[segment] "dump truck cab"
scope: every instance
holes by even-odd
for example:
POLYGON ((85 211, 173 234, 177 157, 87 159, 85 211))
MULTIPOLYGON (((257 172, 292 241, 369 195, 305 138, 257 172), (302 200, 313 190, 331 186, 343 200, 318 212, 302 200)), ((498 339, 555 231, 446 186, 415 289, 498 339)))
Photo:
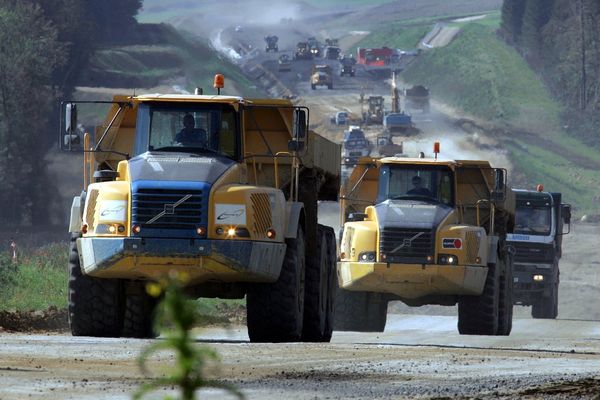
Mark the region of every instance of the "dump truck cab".
POLYGON ((447 160, 394 157, 378 159, 361 159, 341 190, 343 230, 338 271, 341 298, 336 316, 338 329, 382 331, 385 324, 387 300, 400 300, 410 306, 419 306, 427 304, 459 305, 459 332, 465 334, 506 335, 510 333, 512 317, 512 255, 506 244, 506 233, 514 215, 511 192, 506 190, 504 169, 493 169, 487 161, 447 160), (360 304, 376 304, 376 310, 365 308, 360 304))
MULTIPOLYGON (((246 99, 234 96, 153 94, 134 96, 116 96, 103 124, 83 138, 84 162, 84 185, 82 194, 74 198, 70 218, 71 246, 69 300, 71 328, 74 335, 147 337, 151 332, 152 303, 143 290, 144 282, 161 280, 175 271, 186 277, 187 290, 198 297, 247 298, 249 336, 254 341, 328 340, 327 319, 313 303, 329 301, 312 285, 329 286, 319 280, 335 261, 328 253, 328 242, 335 242, 333 230, 316 224, 316 206, 318 199, 336 199, 339 185, 339 146, 307 130, 308 110, 278 99, 246 99), (265 304, 267 298, 279 298, 280 305, 265 304), (94 304, 102 296, 104 304, 94 304), (304 313, 303 303, 311 304, 304 313)), ((77 102, 66 102, 62 143, 73 150, 75 134, 77 102)))
POLYGON ((508 235, 508 241, 515 248, 514 265, 514 303, 526 306, 532 306, 531 312, 532 318, 555 319, 558 314, 559 263, 562 253, 562 236, 570 231, 571 206, 561 202, 562 197, 561 193, 543 191, 541 184, 536 190, 513 189, 516 199, 516 207, 515 224, 513 232, 508 235))

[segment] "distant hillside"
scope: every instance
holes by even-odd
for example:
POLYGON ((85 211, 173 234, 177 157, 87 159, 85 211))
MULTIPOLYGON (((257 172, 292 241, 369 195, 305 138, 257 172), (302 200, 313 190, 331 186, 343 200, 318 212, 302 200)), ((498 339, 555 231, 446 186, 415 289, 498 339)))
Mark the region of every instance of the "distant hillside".
POLYGON ((499 38, 496 33, 500 21, 494 19, 461 24, 461 33, 448 46, 424 52, 402 75, 407 82, 424 84, 430 87, 433 96, 471 116, 486 129, 498 136, 508 151, 515 170, 511 179, 514 186, 531 187, 537 183, 544 183, 547 190, 565 192, 565 201, 574 203, 576 215, 599 212, 600 178, 596 172, 600 167, 600 162, 595 151, 567 131, 561 123, 563 108, 531 68, 514 49, 499 38))
POLYGON ((249 95, 256 95, 257 91, 236 66, 221 58, 209 46, 206 40, 194 37, 186 37, 168 24, 140 24, 135 35, 132 35, 126 43, 98 49, 92 56, 88 68, 82 73, 78 86, 92 87, 146 89, 154 88, 160 85, 177 85, 192 93, 195 87, 211 88, 215 72, 226 74, 229 93, 249 95))

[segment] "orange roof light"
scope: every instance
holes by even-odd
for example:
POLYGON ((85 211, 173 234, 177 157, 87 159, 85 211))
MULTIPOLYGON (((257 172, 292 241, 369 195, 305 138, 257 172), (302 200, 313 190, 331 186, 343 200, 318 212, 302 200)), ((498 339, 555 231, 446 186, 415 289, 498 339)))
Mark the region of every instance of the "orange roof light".
POLYGON ((437 160, 437 156, 440 152, 440 143, 441 142, 438 141, 434 142, 433 151, 435 155, 435 159, 437 160))
POLYGON ((214 88, 218 89, 222 89, 224 86, 224 75, 222 74, 216 74, 214 77, 214 82, 213 84, 214 88))
POLYGON ((544 188, 543 184, 539 184, 536 186, 536 190, 539 192, 543 192, 544 188))

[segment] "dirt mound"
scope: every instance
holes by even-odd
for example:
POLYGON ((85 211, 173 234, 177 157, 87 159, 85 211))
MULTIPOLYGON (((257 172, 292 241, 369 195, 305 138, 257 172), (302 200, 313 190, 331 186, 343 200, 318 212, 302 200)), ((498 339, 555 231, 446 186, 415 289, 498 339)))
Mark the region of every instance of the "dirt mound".
POLYGON ((62 331, 68 329, 68 315, 66 309, 58 309, 54 306, 47 309, 39 311, 0 311, 0 330, 24 332, 47 331, 62 331))

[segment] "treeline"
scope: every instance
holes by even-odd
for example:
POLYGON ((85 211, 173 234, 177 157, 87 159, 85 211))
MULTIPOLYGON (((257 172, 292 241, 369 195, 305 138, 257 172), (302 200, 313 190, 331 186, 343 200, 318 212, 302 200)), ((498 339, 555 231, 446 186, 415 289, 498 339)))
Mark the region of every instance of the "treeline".
POLYGON ((597 124, 600 120, 598 113, 600 106, 600 0, 504 0, 502 8, 502 17, 500 33, 507 42, 515 46, 523 56, 544 78, 553 92, 568 108, 567 123, 576 127, 590 142, 598 139, 597 124))
POLYGON ((0 0, 0 205, 0 219, 5 227, 29 225, 44 226, 51 222, 52 207, 58 199, 57 186, 49 177, 47 156, 50 149, 54 147, 58 137, 59 99, 71 97, 79 75, 98 46, 123 42, 136 25, 135 17, 142 4, 142 0, 0 0))

